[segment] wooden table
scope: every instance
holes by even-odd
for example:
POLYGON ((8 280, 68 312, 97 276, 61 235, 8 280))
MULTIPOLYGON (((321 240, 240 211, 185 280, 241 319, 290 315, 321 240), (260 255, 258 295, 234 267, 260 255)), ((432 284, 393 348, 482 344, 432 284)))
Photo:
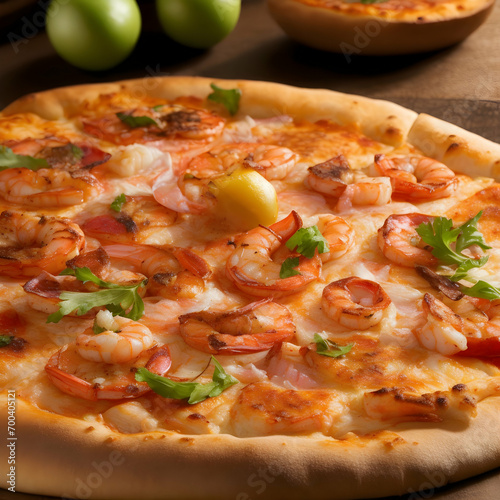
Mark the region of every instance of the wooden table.
MULTIPOLYGON (((236 30, 212 50, 206 51, 185 48, 169 40, 161 31, 154 14, 153 1, 139 1, 143 13, 144 29, 137 47, 126 61, 112 70, 96 73, 89 73, 70 66, 55 54, 41 25, 42 9, 37 6, 16 23, 0 31, 0 109, 16 98, 27 93, 59 86, 163 75, 196 75, 221 78, 238 78, 273 81, 312 88, 325 88, 391 100, 420 112, 430 113, 500 143, 500 5, 496 6, 489 20, 463 43, 448 49, 429 54, 380 58, 358 56, 349 61, 343 55, 320 52, 300 45, 288 39, 270 17, 263 0, 243 0, 242 14, 236 30)), ((420 494, 409 492, 407 500, 430 498, 442 500, 483 500, 497 498, 500 490, 500 469, 464 482, 420 494)), ((0 500, 32 500, 42 498, 0 491, 0 500)))
POLYGON ((269 16, 264 0, 243 0, 242 15, 235 31, 212 50, 206 51, 185 48, 169 40, 161 31, 154 14, 152 0, 140 2, 143 10, 144 29, 137 47, 128 60, 112 70, 96 73, 90 73, 69 66, 55 54, 43 30, 37 27, 40 23, 40 8, 15 25, 0 31, 0 109, 22 94, 58 86, 162 75, 184 74, 224 78, 260 79, 307 87, 320 87, 391 100, 421 112, 428 112, 500 143, 500 25, 500 5, 496 6, 490 19, 467 40, 457 46, 430 54, 381 58, 357 56, 348 61, 344 55, 320 52, 300 45, 288 39, 269 16))

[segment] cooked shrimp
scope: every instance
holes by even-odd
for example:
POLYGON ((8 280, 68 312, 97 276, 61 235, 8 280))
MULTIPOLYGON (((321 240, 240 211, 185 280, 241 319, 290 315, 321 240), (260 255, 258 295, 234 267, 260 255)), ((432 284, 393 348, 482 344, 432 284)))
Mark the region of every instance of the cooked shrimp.
POLYGON ((25 168, 10 168, 0 172, 0 194, 6 201, 20 205, 46 208, 71 206, 81 204, 100 193, 102 189, 100 182, 91 174, 87 172, 69 172, 58 169, 42 169, 35 171, 25 168))
POLYGON ((351 248, 354 243, 355 237, 354 229, 342 218, 334 215, 326 214, 322 214, 318 216, 317 227, 327 241, 329 246, 329 252, 320 254, 320 256, 323 262, 327 262, 333 259, 337 259, 343 256, 351 248))
POLYGON ((439 352, 445 355, 451 355, 458 354, 466 356, 479 356, 492 357, 500 355, 500 328, 499 301, 494 301, 484 307, 481 303, 483 299, 465 298, 452 304, 459 310, 459 314, 430 294, 425 294, 423 301, 423 309, 426 316, 426 322, 424 326, 415 332, 421 344, 428 349, 439 352))
POLYGON ((413 267, 417 265, 430 266, 437 264, 437 260, 431 253, 429 247, 421 247, 421 239, 415 229, 421 224, 432 222, 434 217, 416 213, 400 214, 390 215, 378 231, 378 244, 385 257, 394 262, 402 266, 409 267, 413 267))
POLYGON ((144 351, 152 347, 155 342, 150 330, 142 324, 133 320, 119 316, 113 317, 111 312, 104 310, 98 312, 96 319, 96 325, 106 330, 96 335, 91 327, 76 337, 77 352, 85 359, 96 362, 113 363, 124 363, 132 360, 136 358, 144 351))
POLYGON ((83 127, 86 132, 99 138, 118 144, 127 145, 137 143, 149 143, 154 142, 155 146, 164 151, 176 151, 188 148, 193 145, 189 141, 209 141, 220 135, 226 121, 215 113, 176 104, 166 104, 154 108, 140 107, 128 110, 116 109, 131 117, 147 116, 155 120, 146 126, 132 128, 120 120, 115 113, 93 119, 87 118, 83 120, 83 127))
POLYGON ((394 193, 401 195, 406 199, 417 200, 432 200, 451 196, 457 187, 457 181, 456 174, 445 165, 432 158, 415 156, 405 157, 387 157, 382 154, 375 155, 374 166, 380 175, 390 177, 394 193))
MULTIPOLYGON (((281 263, 275 262, 271 256, 280 249, 287 250, 284 245, 289 238, 302 226, 302 218, 293 210, 286 218, 268 227, 258 227, 247 232, 240 239, 236 248, 227 261, 226 266, 226 273, 230 280, 241 290, 251 295, 258 296, 275 296, 293 293, 303 288, 313 281, 320 277, 322 265, 321 260, 317 253, 310 259, 300 256, 298 265, 295 269, 301 274, 285 278, 280 278, 281 263)), ((287 251, 286 256, 295 255, 287 251)))
POLYGON ((429 422, 439 422, 450 418, 467 420, 476 415, 476 400, 464 384, 457 384, 449 391, 438 391, 421 395, 408 393, 404 390, 396 387, 390 388, 385 387, 373 392, 365 392, 364 397, 364 407, 368 417, 378 420, 394 420, 398 422, 418 421, 429 422))
POLYGON ((287 308, 267 299, 264 299, 230 311, 202 311, 186 314, 179 317, 181 335, 187 344, 196 349, 213 354, 244 354, 254 352, 258 352, 269 349, 276 343, 290 340, 295 334, 295 326, 291 314, 287 308))
POLYGON ((279 146, 251 143, 240 143, 220 146, 209 151, 193 159, 189 164, 187 171, 196 176, 202 171, 224 172, 238 164, 253 168, 269 180, 277 180, 285 178, 289 172, 297 162, 298 157, 294 152, 287 148, 279 146))
POLYGON ((342 194, 346 187, 354 181, 354 172, 351 168, 347 160, 343 155, 339 155, 321 163, 308 168, 308 175, 306 179, 306 184, 312 189, 318 192, 334 197, 338 197, 342 194))
POLYGON ((391 202, 392 189, 389 178, 371 178, 360 172, 356 172, 352 170, 347 160, 342 154, 327 161, 309 168, 306 183, 310 188, 318 192, 334 197, 339 198, 337 205, 337 211, 343 211, 348 210, 354 205, 383 205, 391 202))
POLYGON ((295 165, 299 156, 289 149, 281 146, 265 145, 259 145, 256 149, 247 156, 243 161, 245 166, 249 166, 257 171, 268 180, 279 180, 284 179, 295 165))
POLYGON ((428 349, 446 355, 452 355, 465 350, 467 347, 467 338, 464 332, 467 324, 462 317, 455 313, 448 307, 430 294, 425 293, 422 304, 427 321, 421 329, 417 330, 416 334, 421 344, 428 349))
POLYGON ((186 174, 182 171, 173 167, 172 162, 164 157, 162 157, 157 161, 163 164, 162 172, 155 180, 152 187, 153 195, 157 202, 166 207, 179 213, 194 214, 202 214, 208 212, 214 208, 216 200, 209 190, 208 185, 210 179, 202 179, 186 174))
POLYGON ((355 183, 349 184, 345 189, 339 198, 336 208, 339 212, 345 211, 351 209, 353 205, 362 206, 366 205, 375 206, 385 205, 390 203, 392 195, 392 187, 389 177, 364 177, 358 179, 355 183))
POLYGON ((384 312, 391 304, 391 300, 387 294, 379 284, 374 282, 356 277, 350 277, 330 283, 323 291, 322 300, 322 307, 325 314, 345 327, 354 330, 365 330, 374 326, 382 320, 384 312))
POLYGON ((177 218, 177 213, 161 205, 151 196, 126 196, 126 201, 117 215, 108 214, 96 216, 84 222, 82 228, 85 233, 101 241, 111 241, 115 243, 162 244, 170 244, 172 239, 169 232, 166 228, 173 225, 177 218))
POLYGON ((0 248, 0 274, 12 277, 26 277, 38 275, 42 269, 55 275, 65 268, 66 261, 78 255, 83 248, 85 243, 84 235, 79 226, 67 219, 61 218, 29 215, 25 213, 5 211, 0 214, 0 235, 4 241, 4 246, 0 248))
POLYGON ((211 274, 208 264, 200 257, 188 249, 174 248, 170 252, 152 247, 127 245, 109 245, 104 248, 110 257, 123 260, 132 264, 141 272, 149 278, 147 288, 149 293, 171 299, 180 298, 192 298, 204 291, 205 287, 205 281, 211 274))
POLYGON ((114 173, 116 176, 125 178, 142 173, 153 167, 158 159, 163 156, 169 154, 163 152, 157 148, 140 144, 133 144, 126 146, 120 146, 103 168, 114 173))
POLYGON ((116 364, 88 361, 78 353, 76 344, 73 343, 65 346, 54 354, 49 360, 45 368, 47 374, 51 382, 59 389, 69 395, 92 401, 136 398, 145 394, 151 390, 147 383, 135 381, 135 371, 140 367, 146 367, 150 372, 164 376, 170 368, 171 362, 170 354, 167 346, 155 347, 141 352, 138 357, 131 362, 116 364))

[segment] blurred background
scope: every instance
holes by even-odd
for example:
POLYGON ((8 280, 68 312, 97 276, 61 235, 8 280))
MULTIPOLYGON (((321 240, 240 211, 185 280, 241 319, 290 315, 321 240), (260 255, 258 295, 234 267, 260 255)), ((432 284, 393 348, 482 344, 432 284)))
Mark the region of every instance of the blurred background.
POLYGON ((0 108, 24 94, 59 86, 162 75, 194 75, 223 78, 267 80, 306 87, 325 88, 377 98, 389 99, 420 112, 427 112, 491 139, 500 142, 500 23, 500 6, 496 4, 489 19, 465 41, 449 48, 430 53, 401 56, 371 56, 334 54, 309 48, 289 39, 269 15, 265 0, 243 0, 240 18, 233 32, 217 45, 207 50, 189 48, 175 42, 164 33, 157 18, 154 0, 139 0, 143 25, 138 43, 129 58, 110 70, 95 72, 85 71, 72 66, 59 57, 49 42, 43 23, 49 0, 0 0, 0 108))

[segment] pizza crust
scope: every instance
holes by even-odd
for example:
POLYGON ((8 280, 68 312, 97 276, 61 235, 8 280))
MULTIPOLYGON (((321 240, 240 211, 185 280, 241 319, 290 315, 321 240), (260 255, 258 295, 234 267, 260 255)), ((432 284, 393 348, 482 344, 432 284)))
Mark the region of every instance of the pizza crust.
POLYGON ((374 55, 394 55, 415 53, 436 50, 455 44, 466 38, 482 24, 490 14, 494 4, 494 0, 482 0, 475 2, 465 2, 465 6, 458 15, 454 12, 447 16, 422 20, 418 20, 419 12, 411 12, 404 18, 381 17, 370 14, 352 14, 334 11, 330 9, 307 5, 296 0, 268 0, 270 13, 283 30, 292 38, 306 45, 323 50, 342 53, 350 58, 353 54, 374 55))
POLYGON ((256 119, 289 114, 299 119, 311 120, 330 119, 341 125, 358 127, 362 133, 375 140, 397 148, 406 141, 421 149, 423 153, 436 158, 458 172, 478 176, 488 176, 500 180, 500 145, 439 119, 423 114, 419 115, 413 111, 391 102, 322 89, 307 89, 269 82, 216 79, 180 76, 176 77, 157 77, 129 80, 113 83, 92 84, 58 88, 25 96, 13 102, 1 112, 1 116, 27 112, 34 113, 47 120, 63 120, 76 114, 85 100, 92 100, 104 93, 127 91, 138 96, 149 96, 166 99, 174 99, 181 95, 190 95, 204 99, 211 91, 210 84, 214 83, 225 88, 240 88, 242 92, 238 117, 249 115, 256 119))
POLYGON ((415 112, 388 101, 378 100, 321 89, 303 89, 275 83, 234 80, 221 80, 197 77, 168 77, 166 78, 147 78, 111 83, 83 85, 56 89, 28 95, 19 99, 5 108, 2 113, 3 116, 25 112, 32 112, 48 120, 57 120, 72 116, 77 113, 83 101, 96 99, 100 94, 127 91, 138 96, 148 95, 158 98, 173 99, 181 95, 190 95, 204 99, 211 91, 210 84, 214 83, 225 88, 239 88, 243 91, 240 104, 239 116, 249 115, 255 118, 264 118, 286 114, 290 114, 299 119, 306 119, 314 121, 321 119, 330 119, 343 126, 357 126, 362 133, 378 141, 394 146, 400 145, 406 138, 409 129, 417 116, 415 112))
MULTIPOLYGON (((16 417, 17 447, 16 486, 19 491, 64 497, 130 500, 138 498, 187 500, 192 499, 249 499, 256 495, 263 499, 348 499, 406 494, 421 489, 434 489, 452 481, 457 481, 500 466, 500 427, 498 398, 489 398, 480 403, 478 415, 468 426, 457 421, 430 428, 428 424, 399 425, 394 432, 385 432, 373 438, 341 441, 323 437, 277 436, 242 439, 227 435, 182 436, 171 432, 124 435, 113 433, 103 425, 67 418, 40 410, 18 399, 16 417)), ((1 486, 6 488, 7 457, 4 449, 1 458, 1 486)), ((2 411, 2 428, 7 429, 6 414, 2 411)))
POLYGON ((472 177, 477 176, 490 177, 500 181, 500 145, 469 132, 454 125, 426 114, 420 114, 410 130, 408 137, 408 141, 417 147, 426 155, 434 158, 444 163, 456 172, 466 174, 472 177))

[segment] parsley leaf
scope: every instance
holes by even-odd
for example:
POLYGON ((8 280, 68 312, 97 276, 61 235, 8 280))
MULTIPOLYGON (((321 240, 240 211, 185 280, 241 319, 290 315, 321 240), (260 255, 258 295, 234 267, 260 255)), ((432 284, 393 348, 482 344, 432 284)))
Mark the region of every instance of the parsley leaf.
POLYGON ((368 4, 383 3, 389 0, 356 0, 363 4, 368 4))
POLYGON ((215 102, 219 103, 225 106, 226 108, 233 117, 238 111, 240 98, 242 93, 240 89, 223 89, 212 83, 210 86, 214 91, 208 95, 208 99, 215 102))
POLYGON ((159 127, 158 123, 152 118, 148 116, 134 116, 123 112, 119 112, 115 114, 121 121, 127 125, 132 128, 146 127, 151 126, 155 126, 159 127))
POLYGON ((0 335, 0 348, 3 347, 4 347, 10 344, 14 338, 13 336, 5 335, 0 335))
POLYGON ((329 357, 336 358, 344 355, 350 352, 354 344, 350 344, 343 346, 341 346, 327 339, 324 339, 320 334, 316 333, 314 336, 314 343, 316 343, 316 352, 321 355, 329 357))
POLYGON ((60 309, 56 312, 51 314, 47 319, 47 323, 53 322, 57 323, 66 315, 71 313, 76 310, 78 315, 83 315, 93 308, 104 306, 114 314, 136 320, 141 318, 144 312, 144 303, 137 290, 146 285, 147 281, 146 279, 135 285, 121 285, 104 281, 93 274, 89 268, 83 267, 84 268, 68 269, 64 270, 61 275, 72 275, 84 283, 88 282, 92 282, 105 289, 94 292, 62 292, 60 295, 60 309))
POLYGON ((423 223, 418 226, 416 230, 419 235, 425 243, 433 247, 432 254, 439 259, 445 264, 463 264, 468 260, 474 260, 461 252, 472 245, 478 245, 484 250, 492 248, 486 244, 482 235, 477 228, 477 223, 483 212, 479 212, 477 215, 457 228, 453 229, 453 224, 452 220, 444 217, 436 217, 432 223, 423 223), (451 247, 451 243, 455 243, 455 251, 451 247))
POLYGON ((458 266, 454 274, 448 278, 454 281, 459 281, 463 279, 468 279, 467 275, 468 271, 474 268, 478 268, 484 266, 488 260, 488 256, 485 255, 479 259, 468 259, 458 266))
POLYGON ((481 210, 477 215, 457 228, 459 234, 456 243, 456 251, 459 252, 475 244, 484 250, 491 249, 492 247, 487 245, 481 232, 477 228, 477 224, 482 214, 481 210))
POLYGON ((492 300, 500 298, 500 290, 494 286, 484 281, 477 281, 468 275, 469 270, 485 266, 489 257, 485 255, 478 259, 474 259, 461 252, 474 244, 485 250, 492 248, 487 245, 482 234, 477 228, 477 224, 482 214, 481 210, 477 215, 455 229, 452 228, 452 220, 444 217, 438 217, 431 223, 423 223, 416 229, 423 241, 433 247, 432 254, 447 265, 458 265, 453 275, 448 278, 455 282, 465 280, 475 284, 471 287, 460 284, 460 290, 464 295, 492 300), (450 248, 454 242, 455 249, 450 248))
POLYGON ((205 400, 209 397, 215 397, 221 394, 225 390, 239 381, 226 372, 213 355, 211 359, 215 367, 211 382, 204 384, 193 382, 176 382, 162 376, 152 373, 145 368, 139 368, 134 376, 137 382, 146 382, 153 391, 165 398, 180 399, 187 399, 188 404, 195 404, 205 400))
POLYGON ((495 300, 500 298, 500 290, 492 285, 484 281, 480 280, 471 287, 467 287, 463 285, 460 285, 460 290, 465 294, 469 296, 474 297, 483 298, 489 300, 495 300))
POLYGON ((297 249, 297 252, 306 257, 311 259, 314 255, 317 247, 319 253, 327 253, 329 250, 329 244, 315 225, 307 228, 302 228, 297 231, 290 237, 286 243, 287 248, 291 250, 297 249))
POLYGON ((0 146, 0 171, 10 168, 26 168, 35 171, 44 168, 50 168, 50 166, 46 160, 42 158, 35 158, 31 156, 15 154, 11 149, 5 146, 0 146))
POLYGON ((120 212, 123 206, 126 202, 126 197, 124 193, 121 193, 121 194, 117 196, 111 204, 110 207, 113 211, 120 212))
POLYGON ((289 257, 283 262, 280 271, 280 278, 282 279, 302 274, 294 268, 299 265, 299 257, 289 257))

